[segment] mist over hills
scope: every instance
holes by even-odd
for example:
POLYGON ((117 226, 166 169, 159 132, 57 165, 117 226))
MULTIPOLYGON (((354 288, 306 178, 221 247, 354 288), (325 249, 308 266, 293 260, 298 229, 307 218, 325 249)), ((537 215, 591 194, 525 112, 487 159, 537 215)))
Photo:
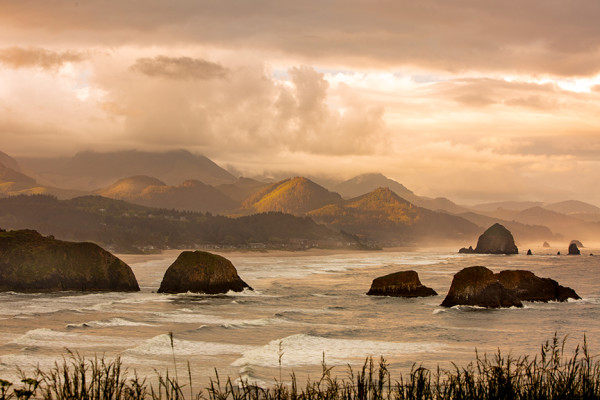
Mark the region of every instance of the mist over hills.
POLYGON ((125 200, 132 203, 150 207, 202 212, 220 213, 234 209, 240 204, 231 199, 214 187, 203 183, 197 180, 187 180, 180 185, 170 186, 155 178, 140 175, 122 179, 103 189, 96 191, 95 194, 114 199, 125 200))
POLYGON ((70 158, 23 158, 19 159, 22 168, 27 171, 35 171, 31 174, 40 181, 52 185, 89 191, 108 186, 119 179, 137 175, 144 175, 156 178, 170 185, 176 185, 187 179, 195 179, 208 184, 218 184, 235 182, 237 178, 203 155, 196 155, 184 150, 180 150, 158 153, 144 152, 132 150, 126 151, 102 153, 92 152, 81 152, 70 158))
POLYGON ((378 188, 371 192, 336 204, 331 204, 307 213, 316 221, 335 228, 354 233, 367 240, 393 244, 398 244, 402 241, 418 241, 426 239, 457 241, 470 239, 481 230, 477 225, 463 218, 445 213, 436 212, 414 205, 396 194, 388 188, 378 188))
POLYGON ((400 183, 378 173, 363 174, 344 181, 319 179, 323 186, 305 177, 288 178, 274 183, 248 178, 237 178, 207 158, 184 150, 159 153, 128 151, 105 153, 80 153, 70 158, 26 158, 19 161, 0 151, 0 197, 24 194, 51 194, 63 200, 91 193, 148 207, 237 216, 268 212, 282 212, 311 218, 334 229, 346 231, 374 241, 399 242, 424 241, 427 236, 460 240, 461 236, 473 234, 473 226, 484 229, 499 221, 512 231, 517 241, 544 241, 575 238, 598 241, 600 234, 600 207, 574 200, 555 203, 507 201, 481 204, 471 207, 457 204, 443 197, 431 198, 418 195, 400 183), (79 190, 64 190, 56 187, 73 187, 79 190), (16 169, 2 164, 1 159, 16 169), (107 184, 97 186, 101 181, 107 184))

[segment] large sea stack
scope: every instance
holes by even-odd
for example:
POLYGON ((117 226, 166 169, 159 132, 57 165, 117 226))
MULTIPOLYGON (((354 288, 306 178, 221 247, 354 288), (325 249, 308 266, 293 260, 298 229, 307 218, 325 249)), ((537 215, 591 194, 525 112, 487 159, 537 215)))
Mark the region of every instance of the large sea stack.
POLYGON ((489 228, 479 237, 477 245, 475 249, 475 253, 482 254, 518 254, 518 249, 515 244, 514 239, 510 231, 500 224, 496 223, 489 228))
POLYGON ((184 251, 178 257, 172 265, 167 269, 158 291, 160 293, 182 293, 189 292, 211 294, 227 293, 228 291, 241 292, 246 288, 253 289, 238 276, 236 269, 230 261, 221 256, 201 251, 184 251))
POLYGON ((573 289, 559 285, 556 281, 548 278, 541 278, 529 271, 519 270, 507 270, 495 273, 483 266, 476 266, 463 269, 455 275, 448 293, 441 305, 448 307, 459 305, 467 305, 493 308, 506 307, 522 307, 522 301, 565 301, 569 299, 581 299, 573 289))
POLYGON ((419 297, 434 296, 438 294, 434 290, 421 284, 420 280, 416 271, 409 270, 411 271, 403 271, 394 273, 374 279, 367 295, 382 296, 407 297, 419 297))
POLYGON ((80 243, 57 240, 52 237, 46 237, 33 230, 18 230, 20 231, 0 232, 0 291, 35 292, 58 291, 139 291, 139 287, 135 277, 130 267, 115 256, 93 243, 80 243))

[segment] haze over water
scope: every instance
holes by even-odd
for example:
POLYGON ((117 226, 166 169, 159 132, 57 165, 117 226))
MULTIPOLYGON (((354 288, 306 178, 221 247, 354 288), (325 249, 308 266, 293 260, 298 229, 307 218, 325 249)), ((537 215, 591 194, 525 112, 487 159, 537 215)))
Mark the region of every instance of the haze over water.
POLYGON ((542 343, 557 334, 561 338, 568 334, 567 349, 581 343, 585 334, 594 356, 600 350, 600 282, 595 278, 600 265, 597 249, 584 248, 581 256, 555 256, 557 249, 533 249, 535 256, 457 255, 454 249, 421 250, 408 252, 290 253, 231 253, 224 255, 234 263, 240 276, 256 291, 223 295, 155 294, 166 269, 178 255, 178 250, 150 256, 122 256, 132 267, 141 286, 140 293, 108 293, 0 294, 0 379, 17 379, 16 365, 29 371, 37 364, 46 370, 66 354, 65 347, 86 356, 103 355, 110 358, 120 355, 126 366, 144 376, 155 376, 154 370, 173 373, 173 359, 167 332, 173 332, 175 357, 180 376, 187 375, 185 363, 189 361, 193 375, 200 384, 207 383, 216 368, 221 376, 242 377, 262 383, 272 383, 279 375, 278 363, 280 352, 284 380, 293 369, 302 383, 307 376, 319 377, 323 357, 339 376, 346 377, 347 363, 358 368, 367 356, 384 356, 391 364, 392 378, 399 378, 398 372, 407 372, 414 365, 450 367, 452 362, 460 366, 474 359, 475 351, 493 353, 497 350, 515 355, 537 355, 542 343), (484 265, 496 272, 505 269, 527 269, 542 277, 549 277, 576 290, 583 300, 562 303, 526 303, 523 309, 492 310, 470 307, 443 308, 439 306, 449 287, 454 273, 471 265, 484 265), (417 270, 422 282, 440 293, 435 297, 412 299, 365 296, 372 280, 378 276, 406 269, 417 270))

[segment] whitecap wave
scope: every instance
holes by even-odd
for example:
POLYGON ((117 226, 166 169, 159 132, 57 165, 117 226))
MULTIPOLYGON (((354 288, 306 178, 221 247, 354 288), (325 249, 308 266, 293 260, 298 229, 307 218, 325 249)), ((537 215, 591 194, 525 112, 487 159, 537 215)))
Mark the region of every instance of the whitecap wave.
POLYGON ((171 337, 167 334, 162 334, 146 341, 142 344, 133 348, 127 349, 123 354, 127 355, 150 356, 169 356, 174 352, 176 356, 213 356, 227 354, 240 354, 252 350, 254 346, 211 342, 182 340, 182 339, 173 338, 173 347, 171 347, 171 337))
POLYGON ((217 325, 228 328, 237 327, 262 326, 282 324, 290 323, 286 319, 279 317, 248 319, 229 319, 207 314, 199 314, 191 312, 168 312, 166 313, 155 313, 151 320, 160 323, 184 323, 208 325, 217 325))
POLYGON ((67 324, 66 327, 69 328, 79 328, 102 327, 117 327, 122 326, 126 327, 139 326, 155 326, 151 324, 141 322, 133 321, 127 319, 115 317, 108 320, 91 321, 83 323, 77 324, 67 324))
POLYGON ((241 367, 252 365, 270 367, 278 365, 279 361, 280 348, 283 353, 281 360, 282 366, 290 367, 306 365, 320 365, 324 357, 327 364, 332 365, 342 365, 352 360, 364 360, 365 357, 372 356, 376 357, 383 356, 387 357, 397 355, 424 352, 435 352, 442 351, 447 346, 441 343, 423 342, 389 342, 362 340, 336 339, 303 334, 297 334, 282 339, 270 341, 267 345, 249 350, 244 352, 241 358, 234 361, 231 365, 241 367))
POLYGON ((8 343, 21 346, 29 346, 57 348, 68 348, 72 350, 76 350, 80 348, 101 348, 109 346, 112 347, 129 347, 137 345, 140 341, 131 339, 113 336, 106 336, 86 335, 73 332, 63 332, 45 328, 31 330, 8 343))

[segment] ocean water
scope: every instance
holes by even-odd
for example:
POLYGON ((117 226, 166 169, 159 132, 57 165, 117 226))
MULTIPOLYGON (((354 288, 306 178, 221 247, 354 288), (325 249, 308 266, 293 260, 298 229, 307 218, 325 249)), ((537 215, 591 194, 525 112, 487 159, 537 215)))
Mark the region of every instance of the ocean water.
POLYGON ((362 365, 366 357, 386 357, 393 377, 408 372, 413 365, 448 368, 454 363, 462 365, 474 360, 475 352, 491 354, 534 355, 539 353, 540 346, 556 334, 562 339, 567 335, 567 354, 586 337, 593 355, 600 353, 600 250, 585 248, 582 256, 556 256, 557 249, 539 249, 532 256, 460 255, 453 249, 335 253, 250 254, 234 253, 224 255, 233 262, 242 278, 256 290, 222 295, 174 294, 155 294, 165 271, 180 252, 171 251, 159 256, 121 256, 133 269, 142 290, 138 293, 108 293, 0 294, 0 378, 17 381, 19 368, 30 372, 37 366, 46 370, 68 357, 67 349, 87 357, 102 356, 109 358, 120 357, 129 370, 152 380, 158 371, 187 377, 188 362, 196 385, 206 385, 217 369, 220 376, 245 379, 261 384, 270 384, 281 375, 285 382, 292 370, 300 380, 319 377, 324 360, 339 377, 346 377, 350 366, 355 369, 362 365), (542 277, 549 277, 576 290, 583 300, 560 303, 526 303, 523 309, 490 310, 472 307, 439 307, 454 276, 461 268, 482 264, 495 271, 506 269, 527 269, 542 277), (373 279, 386 274, 409 269, 416 270, 424 284, 435 289, 440 294, 434 297, 411 299, 365 296, 373 279), (173 350, 170 343, 169 332, 174 334, 173 350))

